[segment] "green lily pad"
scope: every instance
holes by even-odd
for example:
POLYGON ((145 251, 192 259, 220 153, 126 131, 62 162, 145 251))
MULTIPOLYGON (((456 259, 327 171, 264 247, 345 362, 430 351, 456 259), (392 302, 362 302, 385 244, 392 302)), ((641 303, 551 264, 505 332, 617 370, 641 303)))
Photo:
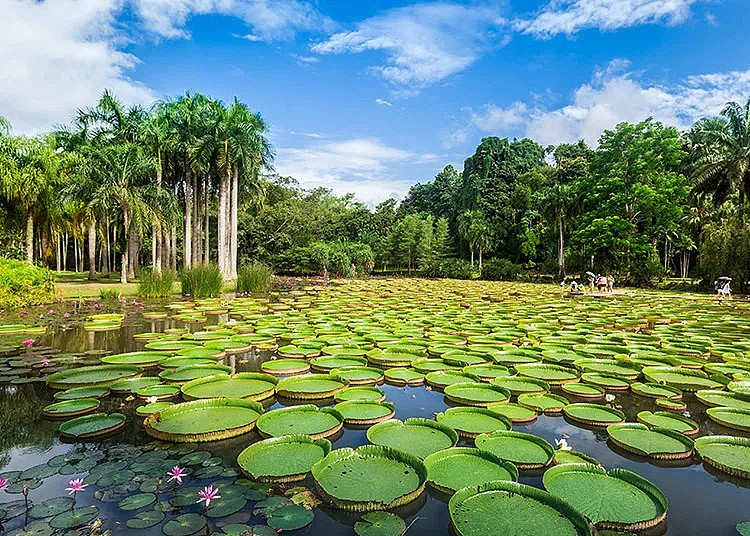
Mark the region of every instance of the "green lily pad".
POLYGON ((333 374, 317 374, 308 376, 296 376, 285 378, 279 381, 276 387, 276 391, 279 396, 295 399, 309 400, 329 398, 347 387, 348 383, 347 381, 333 374))
POLYGON ((750 410, 741 409, 726 407, 714 407, 708 409, 706 412, 710 419, 724 426, 738 430, 748 432, 750 432, 750 410))
POLYGON ((716 390, 701 390, 696 393, 696 398, 704 404, 710 407, 729 407, 737 409, 750 410, 750 395, 743 395, 738 393, 716 390))
POLYGON ((363 515, 361 519, 354 524, 354 532, 359 536, 401 536, 406 529, 406 524, 403 519, 391 513, 382 511, 375 511, 363 515))
POLYGON ((384 374, 382 370, 370 367, 356 366, 348 366, 342 368, 332 369, 331 375, 341 378, 349 382, 350 385, 374 385, 380 382, 384 379, 384 374))
POLYGON ((225 497, 223 494, 222 497, 212 501, 207 511, 207 516, 213 518, 225 517, 233 514, 241 510, 247 504, 247 500, 243 495, 232 497, 225 497))
POLYGON ((126 521, 126 526, 131 529, 144 529, 152 527, 162 522, 165 517, 165 513, 159 508, 155 508, 147 511, 140 512, 126 521))
POLYGON ((682 398, 682 393, 680 389, 656 383, 634 383, 629 387, 633 393, 651 398, 665 398, 678 400, 682 398))
POLYGON ((205 517, 202 515, 194 513, 189 513, 178 516, 176 519, 168 521, 162 528, 162 532, 167 536, 190 536, 194 534, 205 527, 206 523, 205 517))
POLYGON ((645 378, 650 382, 664 384, 686 391, 695 391, 709 389, 720 389, 722 384, 711 379, 707 374, 702 371, 684 368, 656 366, 658 367, 645 367, 642 372, 645 378))
POLYGON ((485 407, 492 403, 505 402, 510 399, 511 394, 508 389, 492 384, 473 382, 467 382, 463 383, 457 383, 447 386, 444 391, 446 399, 459 404, 463 404, 467 405, 485 407))
POLYGON ((514 482, 496 481, 476 487, 464 488, 452 496, 449 502, 449 508, 452 525, 458 536, 485 536, 498 533, 498 527, 520 527, 514 534, 527 534, 537 536, 591 536, 592 532, 586 519, 568 504, 551 494, 530 486, 514 482))
POLYGON ((379 388, 371 386, 352 386, 338 392, 334 397, 334 401, 338 403, 351 400, 368 400, 380 402, 384 401, 386 397, 385 393, 379 388))
POLYGON ((237 459, 238 464, 243 473, 256 480, 272 482, 283 482, 303 479, 315 463, 326 456, 331 450, 331 442, 325 439, 313 440, 309 435, 286 435, 282 437, 268 439, 254 443, 241 452, 237 459))
POLYGON ((351 400, 336 404, 333 408, 337 411, 344 417, 344 422, 348 424, 372 424, 390 419, 395 415, 395 406, 387 402, 380 402, 368 400, 351 400))
POLYGON ((70 529, 80 527, 86 524, 94 519, 98 516, 99 512, 98 508, 94 507, 78 507, 71 510, 67 510, 55 516, 49 521, 49 525, 53 528, 58 529, 70 529))
POLYGON ((284 506, 273 510, 268 517, 267 521, 270 527, 279 530, 296 530, 304 527, 310 524, 314 519, 314 513, 304 507, 296 505, 284 506))
POLYGON ((600 404, 578 403, 566 405, 563 409, 565 416, 574 421, 580 423, 593 426, 604 426, 624 422, 626 416, 621 411, 600 404))
POLYGON ((118 503, 118 507, 122 510, 127 511, 137 510, 150 505, 157 501, 157 497, 152 493, 142 493, 130 496, 123 499, 118 503))
POLYGON ((131 352, 127 353, 117 354, 106 356, 101 359, 101 362, 105 364, 118 365, 133 365, 141 367, 148 367, 155 366, 164 359, 170 357, 171 354, 159 352, 131 352))
POLYGON ((120 365, 99 365, 95 366, 88 366, 70 369, 58 372, 50 375, 46 378, 46 382, 49 387, 56 389, 69 389, 77 387, 83 387, 106 386, 114 382, 125 378, 136 377, 142 373, 142 369, 136 366, 120 365))
POLYGON ((29 511, 29 517, 40 519, 55 516, 65 511, 70 510, 73 503, 72 498, 68 497, 56 497, 54 498, 48 499, 37 505, 34 505, 29 511))
POLYGON ((304 434, 309 435, 315 439, 324 438, 334 435, 342 428, 344 418, 339 412, 331 408, 319 408, 311 404, 276 409, 264 414, 258 419, 257 426, 259 432, 265 437, 278 437, 293 434, 304 434))
POLYGON ((192 364, 182 366, 172 369, 165 370, 159 374, 159 378, 170 383, 185 383, 200 378, 217 375, 222 376, 228 375, 232 372, 232 368, 224 365, 210 364, 192 364))
POLYGON ((632 382, 630 379, 620 376, 609 374, 590 372, 582 373, 581 380, 586 383, 602 387, 607 390, 627 390, 630 386, 632 382))
POLYGON ((512 423, 527 423, 536 420, 537 416, 537 412, 531 408, 525 407, 515 403, 500 403, 487 405, 487 408, 495 413, 508 417, 512 423))
POLYGON ((73 399, 54 403, 44 407, 41 414, 51 418, 62 418, 78 416, 95 411, 100 405, 100 401, 92 398, 85 398, 81 399, 73 399))
POLYGON ((541 380, 552 385, 558 385, 579 381, 580 373, 574 369, 559 365, 555 365, 543 363, 533 363, 531 364, 520 364, 515 367, 518 372, 521 376, 541 380))
POLYGON ((458 438, 457 433, 451 428, 435 421, 425 419, 411 418, 404 422, 394 419, 377 424, 368 429, 367 438, 371 443, 392 448, 423 458, 430 454, 456 445, 458 438))
POLYGON ((547 393, 550 389, 549 383, 538 379, 527 377, 501 377, 495 379, 491 382, 492 384, 506 389, 514 395, 518 395, 526 393, 537 393, 542 394, 547 393))
POLYGON ((556 449, 553 460, 555 465, 572 464, 570 463, 578 464, 583 463, 601 465, 596 459, 582 453, 571 450, 556 449))
POLYGON ((698 433, 699 429, 699 425, 694 421, 683 416, 667 412, 656 412, 642 411, 637 414, 637 418, 638 422, 645 424, 650 427, 657 427, 670 429, 688 435, 693 435, 698 433))
POLYGON ((414 369, 408 368, 391 368, 384 371, 385 380, 389 383, 396 385, 408 385, 412 386, 421 385, 425 379, 425 374, 414 369))
POLYGON ((524 406, 528 407, 537 411, 545 413, 557 413, 561 412, 563 408, 570 403, 567 399, 559 395, 548 393, 544 394, 532 393, 527 393, 518 396, 518 404, 524 406))
POLYGON ((483 433, 493 432, 499 430, 510 430, 512 426, 510 419, 487 408, 471 407, 457 407, 448 409, 444 412, 436 415, 436 420, 441 423, 454 429, 462 437, 474 438, 483 433))
POLYGON ((640 530, 657 525, 665 518, 667 511, 667 500, 663 493, 652 483, 636 474, 620 468, 613 469, 608 472, 594 464, 564 464, 547 469, 543 477, 543 484, 548 491, 564 500, 595 523, 598 528, 606 528, 622 530, 640 530))
POLYGON ((644 424, 638 423, 622 423, 608 426, 607 431, 612 441, 620 447, 633 453, 657 459, 679 459, 691 456, 693 451, 693 441, 682 434, 673 430, 658 427, 650 428, 644 424))
POLYGON ((74 418, 61 424, 59 430, 62 437, 73 439, 89 439, 99 437, 111 433, 124 427, 126 420, 125 415, 118 413, 107 414, 103 413, 97 413, 74 418))
POLYGON ((86 398, 93 398, 100 399, 109 396, 110 392, 109 387, 78 387, 56 392, 54 395, 55 400, 70 400, 86 398))
POLYGON ((454 370, 443 370, 439 371, 434 371, 426 374, 425 379, 428 384, 434 387, 443 389, 448 386, 457 383, 469 383, 478 381, 479 378, 463 372, 454 370))
POLYGON ((704 462, 728 474, 750 480, 750 438, 745 438, 729 436, 705 436, 696 439, 695 444, 696 450, 704 462))
POLYGON ((310 370, 310 366, 309 362, 303 359, 284 358, 264 362, 261 366, 261 370, 262 372, 276 376, 286 376, 306 373, 310 370))
POLYGON ((430 485, 446 493, 453 493, 467 486, 478 486, 491 481, 502 480, 516 481, 518 477, 518 471, 512 463, 503 460, 489 452, 478 449, 456 447, 430 454, 424 461, 427 471, 427 480, 430 485))
POLYGON ((312 359, 310 362, 312 369, 317 371, 328 372, 338 368, 353 366, 366 366, 367 360, 365 357, 339 355, 335 356, 325 356, 312 359))
POLYGON ((47 522, 38 520, 30 523, 24 527, 16 529, 7 533, 7 536, 52 536, 56 530, 47 522))
POLYGON ((585 383, 566 383, 561 386, 561 389, 564 393, 583 398, 603 398, 605 395, 605 389, 597 385, 585 383))
POLYGON ((738 523, 735 528, 740 535, 741 536, 750 536, 750 522, 741 522, 743 523, 738 523))
POLYGON ((110 390, 115 393, 128 393, 135 394, 140 389, 149 386, 161 383, 159 378, 153 377, 141 377, 137 378, 128 378, 121 380, 119 380, 109 385, 110 390))
POLYGON ((526 433, 509 431, 497 431, 492 433, 479 435, 475 441, 477 448, 491 453, 502 459, 513 463, 520 469, 535 469, 545 467, 550 464, 554 454, 554 449, 547 441, 534 435, 526 433))
POLYGON ((147 416, 162 410, 170 406, 174 405, 174 402, 162 401, 161 402, 157 401, 137 407, 135 412, 140 416, 146 417, 147 416))

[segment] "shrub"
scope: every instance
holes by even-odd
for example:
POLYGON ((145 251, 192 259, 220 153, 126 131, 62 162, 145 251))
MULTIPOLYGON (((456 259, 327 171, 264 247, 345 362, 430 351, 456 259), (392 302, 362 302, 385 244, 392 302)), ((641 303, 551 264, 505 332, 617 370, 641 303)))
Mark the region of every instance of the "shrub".
POLYGON ((223 280, 219 267, 215 264, 204 264, 185 269, 181 272, 180 277, 182 288, 182 294, 197 298, 220 296, 223 280))
POLYGON ((507 259, 496 259, 484 263, 482 274, 483 279, 496 281, 503 280, 510 281, 517 280, 523 271, 521 266, 514 263, 507 259))
POLYGON ((425 274, 434 277, 453 279, 471 279, 474 275, 472 266, 470 262, 463 259, 451 258, 446 258, 430 266, 425 274))
POLYGON ((0 308, 19 306, 33 303, 48 302, 54 300, 54 284, 51 272, 47 269, 26 264, 24 261, 0 258, 0 308))
POLYGON ((167 270, 160 272, 143 269, 139 276, 138 294, 148 298, 162 298, 171 296, 175 278, 171 270, 167 270))
POLYGON ((263 263, 259 262, 252 262, 250 265, 241 266, 238 270, 238 277, 236 285, 236 292, 241 293, 259 294, 269 292, 273 284, 273 273, 270 267, 263 263))
POLYGON ((99 294, 100 299, 103 300, 118 299, 122 296, 120 290, 108 288, 103 288, 105 289, 100 289, 99 294))

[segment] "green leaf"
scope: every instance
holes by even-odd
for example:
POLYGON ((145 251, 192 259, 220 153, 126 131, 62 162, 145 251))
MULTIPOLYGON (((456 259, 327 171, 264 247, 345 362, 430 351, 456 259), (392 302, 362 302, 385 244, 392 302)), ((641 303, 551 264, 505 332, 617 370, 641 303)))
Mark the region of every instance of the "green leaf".
POLYGON ((59 529, 69 529, 79 527, 84 525, 97 517, 99 513, 98 509, 95 507, 79 507, 72 510, 69 510, 59 514, 52 518, 49 523, 52 528, 59 529))
POLYGON ((211 502, 206 514, 208 517, 217 518, 228 516, 237 512, 243 508, 248 503, 244 496, 236 496, 238 497, 226 498, 221 498, 211 502))
POLYGON ((153 504, 157 499, 156 495, 152 493, 141 493, 127 497, 119 502, 118 506, 121 510, 128 511, 136 510, 153 504))
POLYGON ((44 518, 57 515, 67 510, 70 510, 72 503, 72 498, 62 496, 48 499, 38 505, 33 506, 29 511, 29 516, 33 518, 44 518))
POLYGON ((271 528, 285 530, 295 530, 307 526, 314 520, 314 516, 313 512, 301 506, 294 505, 292 506, 284 506, 272 510, 268 519, 268 523, 271 528))
POLYGON ((181 515, 175 519, 167 522, 162 528, 162 532, 167 536, 190 536, 194 534, 205 527, 206 523, 205 517, 202 515, 194 513, 189 513, 181 515))
POLYGON ((406 530, 406 524, 402 518, 390 513, 381 511, 377 511, 363 515, 360 521, 357 521, 354 526, 354 532, 359 536, 399 536, 406 530))
POLYGON ((55 529, 51 527, 49 523, 44 521, 35 521, 22 528, 16 529, 8 533, 7 536, 51 536, 55 531, 55 529))
POLYGON ((149 528, 158 524, 164 519, 165 515, 163 511, 155 508, 155 509, 144 511, 139 513, 127 520, 126 525, 128 528, 135 529, 142 529, 149 528))
POLYGON ((742 536, 750 536, 750 522, 742 522, 737 524, 735 528, 736 528, 737 532, 742 536))

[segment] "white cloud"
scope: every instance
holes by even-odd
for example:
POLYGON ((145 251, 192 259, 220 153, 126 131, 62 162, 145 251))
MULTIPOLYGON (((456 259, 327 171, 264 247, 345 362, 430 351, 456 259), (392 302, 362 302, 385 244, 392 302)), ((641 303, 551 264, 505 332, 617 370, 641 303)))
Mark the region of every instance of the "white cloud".
POLYGON ((122 41, 115 29, 116 19, 121 5, 118 0, 60 0, 40 2, 35 0, 0 0, 0 113, 10 121, 17 133, 34 133, 50 128, 53 124, 69 122, 77 108, 93 104, 105 88, 109 88, 125 102, 151 103, 155 97, 152 91, 141 84, 128 78, 128 73, 139 61, 135 56, 122 52, 117 45, 122 41))
POLYGON ((333 21, 320 13, 312 3, 302 0, 131 0, 137 15, 143 22, 147 30, 160 37, 167 38, 187 38, 190 34, 184 27, 190 17, 198 15, 217 14, 239 18, 245 22, 253 31, 241 37, 251 41, 271 41, 292 38, 298 31, 333 31, 335 27, 333 21))
POLYGON ((596 28, 603 30, 612 30, 646 24, 664 23, 670 25, 675 25, 683 22, 689 17, 691 5, 699 0, 552 0, 531 17, 515 20, 513 26, 517 31, 543 39, 547 39, 559 34, 572 35, 583 29, 596 28))
POLYGON ((389 101, 378 98, 375 100, 376 104, 391 107, 394 105, 390 102, 389 101))
POLYGON ((303 56, 295 54, 291 54, 299 63, 306 64, 317 63, 321 60, 317 57, 313 56, 303 56))
MULTIPOLYGON (((470 125, 482 131, 505 135, 504 128, 531 138, 544 145, 575 141, 581 138, 594 147, 603 130, 613 128, 620 122, 638 122, 648 117, 682 129, 687 128, 699 118, 718 114, 728 101, 745 101, 750 93, 750 70, 703 74, 690 76, 670 86, 643 83, 633 73, 621 71, 630 64, 618 59, 604 69, 595 72, 592 81, 575 89, 570 104, 554 109, 528 108, 522 103, 516 103, 505 109, 487 105, 483 114, 471 114, 470 125)), ((459 138, 466 135, 464 131, 460 131, 459 138)))
POLYGON ((412 95, 415 88, 421 88, 440 81, 471 66, 486 50, 502 45, 502 36, 496 34, 505 23, 494 7, 474 5, 469 6, 447 3, 433 3, 415 5, 392 9, 382 14, 359 22, 354 30, 337 33, 326 40, 313 46, 312 51, 323 54, 361 53, 369 50, 381 51, 386 57, 385 64, 371 67, 372 71, 387 81, 406 89, 412 95))
POLYGON ((339 194, 354 193, 358 199, 372 206, 389 197, 403 197, 413 182, 390 179, 390 165, 419 163, 421 157, 413 153, 388 146, 377 139, 367 138, 356 138, 337 142, 318 143, 302 148, 278 148, 275 164, 277 172, 282 175, 292 176, 298 180, 303 188, 327 187, 339 194))

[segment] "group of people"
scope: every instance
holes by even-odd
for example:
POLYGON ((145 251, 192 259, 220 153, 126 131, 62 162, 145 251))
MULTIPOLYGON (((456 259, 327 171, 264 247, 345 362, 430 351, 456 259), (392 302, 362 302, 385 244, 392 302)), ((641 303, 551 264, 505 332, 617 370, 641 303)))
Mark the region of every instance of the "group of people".
MULTIPOLYGON (((615 278, 611 275, 605 275, 607 276, 601 275, 589 276, 589 283, 591 292, 593 293, 595 286, 599 293, 605 292, 612 293, 614 288, 615 278)), ((581 293, 581 290, 577 281, 578 280, 573 280, 570 284, 570 290, 571 294, 577 294, 581 293)))
POLYGON ((729 279, 719 279, 716 284, 715 290, 719 299, 726 298, 731 298, 731 294, 730 281, 729 279))

